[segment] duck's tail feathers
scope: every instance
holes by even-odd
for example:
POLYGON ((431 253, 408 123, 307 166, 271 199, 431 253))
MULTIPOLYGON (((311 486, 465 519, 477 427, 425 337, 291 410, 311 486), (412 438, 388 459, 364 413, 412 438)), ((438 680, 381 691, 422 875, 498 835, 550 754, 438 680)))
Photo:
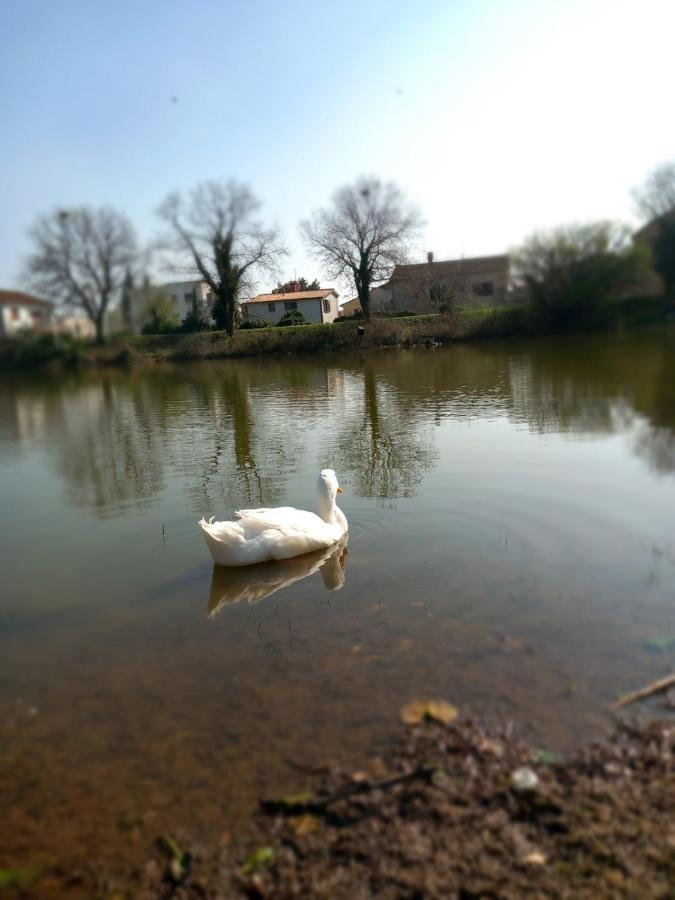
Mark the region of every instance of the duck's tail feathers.
POLYGON ((232 522, 215 521, 213 516, 208 521, 203 516, 197 523, 204 535, 213 559, 216 564, 229 566, 247 564, 248 550, 245 538, 245 531, 239 522, 232 522))

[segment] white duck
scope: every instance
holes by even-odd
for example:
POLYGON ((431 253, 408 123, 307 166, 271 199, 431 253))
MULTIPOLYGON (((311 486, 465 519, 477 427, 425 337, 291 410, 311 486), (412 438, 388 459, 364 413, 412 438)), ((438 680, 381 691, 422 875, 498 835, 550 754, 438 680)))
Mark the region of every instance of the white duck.
POLYGON ((201 519, 198 523, 203 532, 215 563, 227 566, 246 566, 270 560, 286 559, 330 546, 340 540, 348 532, 348 524, 343 512, 336 506, 336 495, 343 492, 332 468, 320 472, 318 484, 317 514, 289 507, 251 509, 237 511, 238 521, 223 522, 201 519))

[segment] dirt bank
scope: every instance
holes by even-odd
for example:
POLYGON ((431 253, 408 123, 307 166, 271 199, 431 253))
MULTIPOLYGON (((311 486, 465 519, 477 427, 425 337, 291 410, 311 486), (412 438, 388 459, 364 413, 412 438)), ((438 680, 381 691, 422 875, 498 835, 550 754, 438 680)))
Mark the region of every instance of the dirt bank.
POLYGON ((208 846, 193 844, 186 833, 163 837, 149 852, 146 864, 134 873, 100 874, 98 886, 101 896, 124 898, 318 897, 351 900, 360 898, 537 897, 672 897, 675 890, 675 782, 674 776, 675 725, 663 723, 618 728, 609 740, 588 748, 569 761, 531 752, 509 732, 491 733, 470 722, 445 726, 428 722, 403 732, 387 758, 365 760, 362 769, 333 767, 320 774, 299 774, 296 787, 304 791, 266 804, 247 839, 221 834, 208 846))

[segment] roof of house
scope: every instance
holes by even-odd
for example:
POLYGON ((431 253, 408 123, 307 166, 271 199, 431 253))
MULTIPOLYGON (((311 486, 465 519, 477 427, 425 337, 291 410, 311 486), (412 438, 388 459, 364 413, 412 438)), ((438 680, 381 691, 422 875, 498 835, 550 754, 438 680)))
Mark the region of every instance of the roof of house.
POLYGON ((244 303, 266 303, 280 301, 296 300, 321 299, 331 294, 338 296, 336 290, 332 289, 323 289, 282 293, 275 293, 261 294, 246 301, 241 301, 244 303))
POLYGON ((26 305, 43 307, 45 308, 54 306, 51 302, 38 298, 20 291, 8 290, 0 290, 0 304, 9 305, 26 305))
POLYGON ((453 260, 443 260, 413 264, 398 265, 394 268, 390 281, 399 280, 406 280, 412 278, 461 274, 481 274, 498 270, 507 272, 509 267, 509 255, 497 255, 495 256, 462 258, 453 260))

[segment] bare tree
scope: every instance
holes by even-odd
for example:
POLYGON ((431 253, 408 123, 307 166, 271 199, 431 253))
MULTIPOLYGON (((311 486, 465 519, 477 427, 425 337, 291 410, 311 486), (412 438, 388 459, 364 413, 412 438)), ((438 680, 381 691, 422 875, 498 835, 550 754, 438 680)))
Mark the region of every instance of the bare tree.
POLYGON ((407 261, 409 247, 421 225, 421 220, 416 210, 408 205, 399 189, 392 183, 385 184, 374 178, 361 178, 353 185, 342 188, 335 194, 331 207, 317 211, 311 219, 301 223, 301 232, 310 249, 322 265, 328 278, 347 279, 354 283, 365 319, 370 318, 369 293, 372 287, 386 280, 396 265, 407 261))
POLYGON ((675 210, 675 161, 661 165, 653 170, 647 178, 641 188, 634 191, 634 198, 640 213, 647 219, 659 219, 675 210))
POLYGON ((233 335, 237 304, 243 291, 252 290, 256 273, 276 273, 281 257, 287 253, 276 228, 265 228, 254 217, 261 204, 245 185, 231 180, 226 182, 207 181, 196 186, 186 199, 178 192, 170 194, 159 209, 159 214, 169 227, 168 245, 186 259, 187 268, 204 280, 214 295, 213 316, 218 326, 233 335))
POLYGON ((137 257, 137 244, 133 228, 127 216, 108 208, 79 207, 70 209, 56 210, 38 219, 29 232, 36 248, 26 263, 26 278, 36 289, 61 304, 82 308, 95 326, 97 344, 104 342, 104 323, 107 309, 121 294, 125 280, 137 257))

